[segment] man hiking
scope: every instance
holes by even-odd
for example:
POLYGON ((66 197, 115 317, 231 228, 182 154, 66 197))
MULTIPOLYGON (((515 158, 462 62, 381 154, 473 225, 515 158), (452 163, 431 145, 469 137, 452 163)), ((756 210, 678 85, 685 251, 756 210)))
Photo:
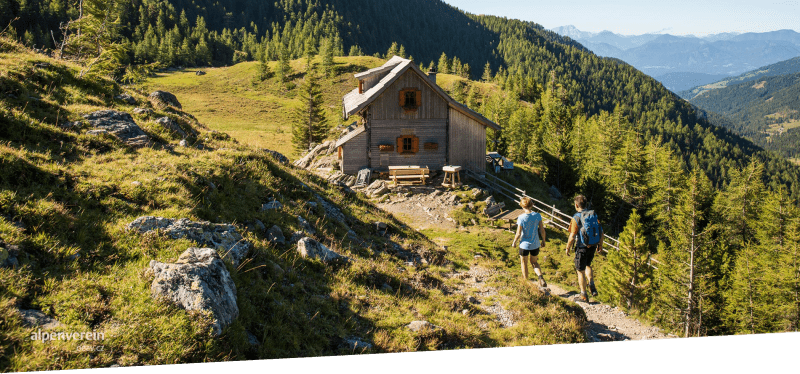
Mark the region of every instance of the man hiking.
POLYGON ((579 195, 574 198, 574 206, 577 213, 573 216, 569 227, 570 235, 567 243, 566 254, 569 255, 573 244, 577 244, 575 251, 575 256, 574 263, 581 294, 580 295, 582 301, 589 303, 589 298, 586 292, 586 284, 587 282, 592 295, 597 297, 597 291, 594 284, 592 269, 590 265, 597 250, 602 249, 603 239, 603 231, 596 214, 593 210, 587 209, 587 201, 584 195, 579 195))
POLYGON ((527 197, 523 197, 519 205, 523 208, 524 213, 518 217, 516 234, 512 242, 512 248, 515 248, 519 239, 519 251, 522 273, 524 279, 528 280, 528 271, 527 262, 529 260, 538 279, 539 286, 543 288, 547 287, 538 263, 538 255, 541 247, 545 247, 545 231, 540 213, 532 213, 533 201, 527 197))

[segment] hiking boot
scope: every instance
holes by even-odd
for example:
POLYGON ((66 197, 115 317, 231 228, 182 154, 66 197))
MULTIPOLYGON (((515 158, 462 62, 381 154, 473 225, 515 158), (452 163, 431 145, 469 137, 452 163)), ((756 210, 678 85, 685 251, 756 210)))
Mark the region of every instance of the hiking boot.
POLYGON ((580 300, 584 302, 589 303, 589 299, 588 295, 584 292, 580 293, 580 300))
POLYGON ((598 293, 593 282, 589 284, 590 292, 591 290, 591 295, 595 297, 599 294, 598 293))
POLYGON ((539 276, 538 279, 539 286, 542 288, 546 288, 547 286, 547 284, 543 277, 544 276, 539 276))

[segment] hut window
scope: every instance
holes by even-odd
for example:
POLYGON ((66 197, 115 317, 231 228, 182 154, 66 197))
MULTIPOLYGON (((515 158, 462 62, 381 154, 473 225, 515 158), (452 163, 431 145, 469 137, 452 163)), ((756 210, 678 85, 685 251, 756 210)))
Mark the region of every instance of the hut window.
POLYGON ((400 90, 399 99, 399 105, 406 111, 416 111, 420 107, 421 103, 421 91, 415 88, 405 88, 400 90))
POLYGON ((416 154, 419 150, 419 138, 415 136, 411 135, 403 136, 397 138, 397 149, 398 153, 403 154, 416 154))

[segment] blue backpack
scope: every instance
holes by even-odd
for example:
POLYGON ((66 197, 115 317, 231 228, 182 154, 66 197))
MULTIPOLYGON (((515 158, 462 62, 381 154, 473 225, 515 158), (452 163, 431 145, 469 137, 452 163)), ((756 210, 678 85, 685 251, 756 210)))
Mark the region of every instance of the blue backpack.
POLYGON ((600 241, 602 233, 598 218, 594 211, 595 210, 583 210, 580 215, 581 227, 579 231, 581 237, 581 241, 584 245, 589 246, 598 244, 600 241))

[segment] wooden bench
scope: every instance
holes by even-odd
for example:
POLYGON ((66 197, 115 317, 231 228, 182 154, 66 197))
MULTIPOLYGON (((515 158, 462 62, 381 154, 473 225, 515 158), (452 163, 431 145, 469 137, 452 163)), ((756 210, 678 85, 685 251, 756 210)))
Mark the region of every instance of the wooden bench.
POLYGON ((417 183, 424 184, 426 183, 426 179, 430 177, 430 172, 428 168, 422 168, 418 166, 389 166, 389 178, 393 181, 395 186, 399 184, 413 184, 417 183))

